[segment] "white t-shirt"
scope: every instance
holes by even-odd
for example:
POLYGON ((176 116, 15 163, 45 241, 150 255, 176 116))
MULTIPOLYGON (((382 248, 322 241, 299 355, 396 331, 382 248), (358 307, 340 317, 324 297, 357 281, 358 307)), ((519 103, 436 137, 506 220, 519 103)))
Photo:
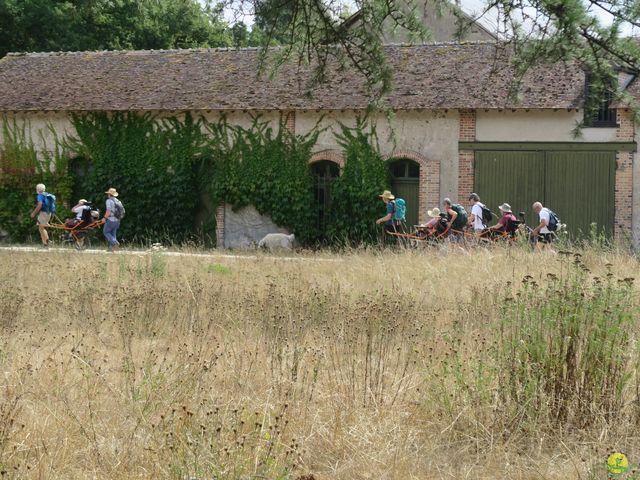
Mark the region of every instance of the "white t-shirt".
POLYGON ((82 215, 85 208, 90 208, 85 205, 80 205, 82 206, 73 207, 72 210, 73 213, 76 213, 76 219, 80 220, 82 219, 82 215))
MULTIPOLYGON (((549 209, 543 207, 539 213, 539 219, 541 223, 544 219, 545 220, 547 225, 549 224, 550 220, 550 213, 549 209)), ((551 233, 546 226, 540 229, 540 233, 545 234, 551 233)))
POLYGON ((482 214, 482 210, 483 204, 477 201, 472 207, 471 214, 474 215, 473 230, 482 230, 486 227, 483 222, 482 214))

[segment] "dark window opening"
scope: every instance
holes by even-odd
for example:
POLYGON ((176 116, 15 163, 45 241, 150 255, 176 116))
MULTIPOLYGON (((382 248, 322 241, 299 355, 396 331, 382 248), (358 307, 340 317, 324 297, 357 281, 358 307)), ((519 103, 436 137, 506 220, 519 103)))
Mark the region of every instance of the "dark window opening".
POLYGON ((315 163, 311 166, 314 179, 314 198, 318 214, 318 227, 323 234, 326 230, 327 219, 331 201, 331 186, 334 181, 339 175, 340 170, 338 165, 334 162, 324 160, 315 163))
POLYGON ((415 179, 419 178, 420 174, 420 168, 419 164, 411 160, 401 160, 394 162, 391 166, 391 172, 392 178, 397 180, 402 179, 415 179))
POLYGON ((613 85, 596 86, 593 82, 591 75, 587 74, 586 77, 585 100, 585 115, 584 122, 587 127, 606 127, 613 128, 618 126, 617 121, 617 112, 615 108, 611 108, 611 104, 614 100, 614 89, 613 85))

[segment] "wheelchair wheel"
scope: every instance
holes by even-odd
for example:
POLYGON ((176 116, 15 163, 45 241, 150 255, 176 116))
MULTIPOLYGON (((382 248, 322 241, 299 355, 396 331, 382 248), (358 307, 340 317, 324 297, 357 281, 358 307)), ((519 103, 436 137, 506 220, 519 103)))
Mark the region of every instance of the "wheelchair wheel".
POLYGON ((75 243, 75 248, 80 251, 89 248, 91 245, 91 241, 89 237, 87 236, 83 236, 85 237, 78 238, 76 242, 75 243))

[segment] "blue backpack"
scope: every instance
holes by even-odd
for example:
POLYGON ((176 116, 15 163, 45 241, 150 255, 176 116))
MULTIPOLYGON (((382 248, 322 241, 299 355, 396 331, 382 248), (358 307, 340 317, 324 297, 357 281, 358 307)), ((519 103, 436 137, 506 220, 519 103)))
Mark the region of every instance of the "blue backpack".
POLYGON ((396 198, 394 203, 395 207, 393 217, 394 221, 405 221, 406 213, 406 203, 404 199, 400 198, 396 198))
POLYGON ((46 213, 56 213, 56 199, 55 195, 45 192, 42 193, 43 197, 42 208, 41 210, 46 213))

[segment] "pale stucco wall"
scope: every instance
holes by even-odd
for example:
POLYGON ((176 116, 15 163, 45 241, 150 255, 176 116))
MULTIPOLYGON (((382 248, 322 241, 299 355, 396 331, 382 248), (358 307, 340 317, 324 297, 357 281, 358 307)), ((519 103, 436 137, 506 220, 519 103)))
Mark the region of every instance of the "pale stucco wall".
MULTIPOLYGON (((457 112, 408 111, 396 113, 389 121, 385 115, 374 116, 381 151, 383 155, 393 156, 394 151, 410 150, 422 156, 426 159, 440 162, 440 194, 442 198, 449 196, 455 199, 457 190, 459 120, 457 112), (389 136, 393 129, 394 137, 389 136)), ((326 129, 319 137, 315 151, 340 149, 333 134, 340 131, 340 123, 350 126, 355 126, 356 112, 347 111, 343 112, 331 112, 325 115, 319 126, 326 129)), ((317 124, 320 113, 312 112, 298 112, 296 116, 296 133, 308 132, 317 124)))
POLYGON ((584 115, 582 111, 553 110, 533 111, 514 111, 477 110, 476 115, 476 135, 478 141, 552 142, 556 141, 577 142, 611 142, 616 141, 616 128, 582 128, 580 136, 575 137, 572 132, 578 123, 582 121, 584 115))
MULTIPOLYGON (((9 122, 16 120, 18 126, 26 125, 27 132, 30 132, 31 138, 35 146, 38 151, 52 151, 55 147, 55 138, 49 127, 53 128, 59 138, 62 139, 68 134, 75 134, 75 131, 67 114, 55 112, 50 113, 36 112, 32 113, 28 112, 27 113, 9 114, 4 115, 9 122)), ((3 133, 0 128, 0 143, 4 143, 3 133)))

